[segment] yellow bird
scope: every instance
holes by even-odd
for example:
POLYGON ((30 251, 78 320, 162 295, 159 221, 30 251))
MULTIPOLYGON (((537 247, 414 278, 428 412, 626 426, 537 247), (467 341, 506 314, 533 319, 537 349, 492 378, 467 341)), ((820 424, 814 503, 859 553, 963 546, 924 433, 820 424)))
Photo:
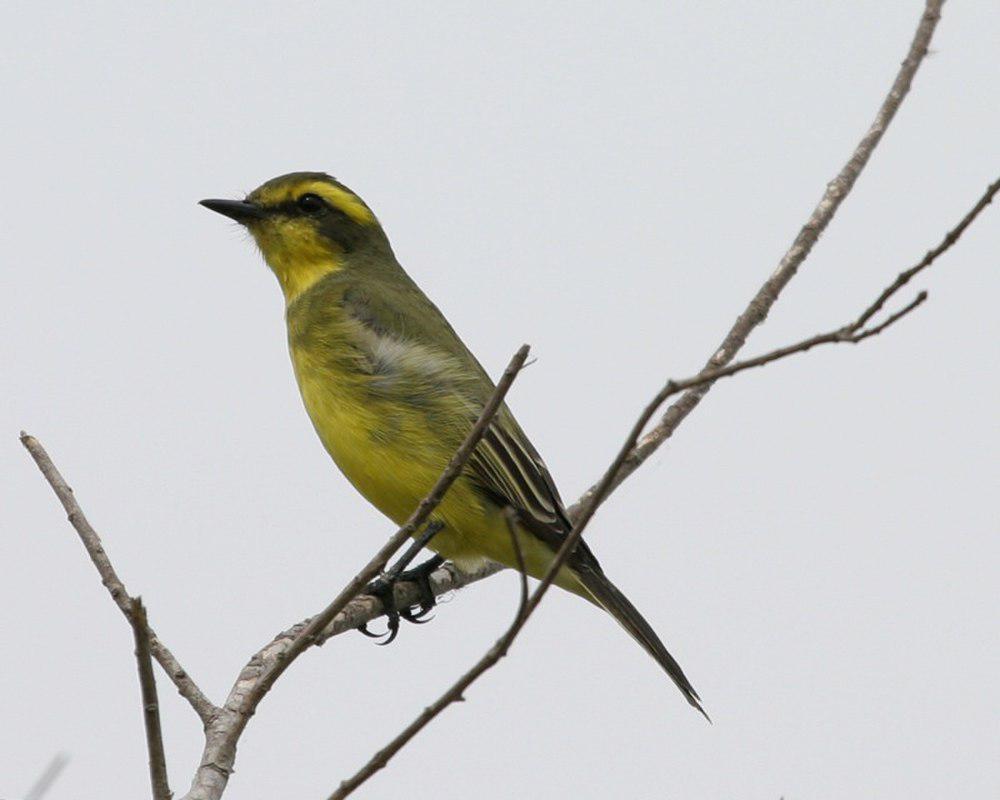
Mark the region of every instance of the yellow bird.
MULTIPOLYGON (((402 269, 376 216, 358 195, 325 173, 300 172, 273 178, 241 200, 204 200, 201 204, 247 227, 284 293, 289 346, 296 379, 307 411, 322 443, 344 475, 372 504, 399 525, 405 521, 437 480, 494 390, 493 382, 441 313, 402 269)), ((514 508, 517 534, 528 574, 541 579, 572 526, 545 464, 507 407, 503 405, 462 473, 433 514, 427 531, 417 540, 440 554, 427 565, 432 568, 446 558, 467 569, 487 559, 510 566, 518 564, 505 509, 514 508)), ((555 583, 606 610, 667 672, 691 705, 704 714, 696 691, 646 620, 606 576, 588 546, 580 541, 555 583)), ((400 611, 392 608, 391 591, 381 595, 396 627, 400 611)), ((432 594, 421 607, 422 614, 434 603, 432 594)), ((426 583, 427 569, 412 572, 426 583)), ((400 610, 405 618, 418 619, 408 608, 400 610)))

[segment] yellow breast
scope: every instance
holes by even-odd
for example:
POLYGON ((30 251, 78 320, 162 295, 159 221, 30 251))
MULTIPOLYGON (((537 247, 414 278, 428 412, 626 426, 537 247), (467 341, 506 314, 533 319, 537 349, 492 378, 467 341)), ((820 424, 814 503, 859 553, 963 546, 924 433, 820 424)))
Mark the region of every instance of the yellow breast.
POLYGON ((399 436, 407 423, 400 411, 385 401, 375 401, 365 389, 363 377, 350 371, 345 365, 320 358, 306 350, 292 348, 292 359, 303 402, 322 443, 345 476, 370 502, 395 521, 401 522, 410 514, 421 497, 422 487, 429 487, 437 477, 433 465, 406 452, 400 442, 413 436, 399 436))
MULTIPOLYGON (((290 328, 290 353, 303 402, 321 441, 343 474, 368 501, 399 525, 406 520, 437 481, 466 432, 468 416, 459 399, 421 382, 421 357, 418 347, 398 353, 384 346, 373 350, 381 358, 398 358, 416 369, 398 384, 371 370, 371 364, 361 354, 370 349, 357 329, 357 321, 334 314, 332 304, 325 304, 322 322, 298 318, 290 328)), ((469 479, 462 477, 453 485, 433 515, 447 526, 434 540, 432 548, 469 566, 484 557, 500 559, 484 545, 484 536, 509 548, 509 536, 503 516, 485 500, 469 479)))

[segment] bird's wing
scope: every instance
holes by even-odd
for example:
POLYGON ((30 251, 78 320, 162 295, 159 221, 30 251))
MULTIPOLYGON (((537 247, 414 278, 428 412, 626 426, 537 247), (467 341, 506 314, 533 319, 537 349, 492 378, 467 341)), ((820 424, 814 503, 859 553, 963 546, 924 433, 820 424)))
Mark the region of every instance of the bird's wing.
MULTIPOLYGON (((513 507, 526 527, 555 551, 572 527, 554 482, 545 464, 506 406, 502 406, 468 463, 467 468, 483 492, 499 505, 513 507)), ((435 349, 460 363, 467 380, 451 382, 451 391, 461 393, 467 402, 455 405, 456 409, 466 409, 469 415, 462 427, 466 430, 496 388, 489 376, 453 330, 441 313, 404 274, 387 283, 381 283, 376 292, 371 286, 353 287, 344 293, 342 301, 346 312, 376 335, 435 349)))
POLYGON ((507 409, 503 408, 484 435, 482 441, 470 459, 469 466, 483 489, 502 505, 509 505, 515 509, 530 529, 556 550, 571 527, 562 501, 550 473, 539 455, 507 409))

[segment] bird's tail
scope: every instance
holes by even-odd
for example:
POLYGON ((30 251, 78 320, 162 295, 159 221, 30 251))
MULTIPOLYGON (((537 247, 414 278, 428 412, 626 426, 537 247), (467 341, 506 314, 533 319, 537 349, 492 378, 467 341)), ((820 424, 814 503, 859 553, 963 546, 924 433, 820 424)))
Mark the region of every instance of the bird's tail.
POLYGON ((691 705, 711 722, 701 703, 700 698, 681 668, 649 624, 621 591, 604 575, 600 568, 588 565, 573 570, 577 578, 595 602, 612 616, 649 654, 671 678, 691 705))

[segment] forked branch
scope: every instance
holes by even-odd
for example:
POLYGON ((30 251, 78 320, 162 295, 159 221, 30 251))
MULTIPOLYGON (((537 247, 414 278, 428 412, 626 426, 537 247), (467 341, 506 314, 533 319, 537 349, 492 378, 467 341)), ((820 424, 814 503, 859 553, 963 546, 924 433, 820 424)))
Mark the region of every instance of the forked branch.
MULTIPOLYGON (((99 536, 85 516, 71 489, 38 440, 22 431, 20 435, 20 440, 53 490, 66 512, 70 523, 78 535, 110 595, 127 619, 131 622, 133 598, 129 595, 106 553, 99 536)), ((214 718, 218 711, 166 646, 161 642, 152 629, 148 629, 150 652, 160 664, 179 692, 187 701, 206 725, 214 718)))
MULTIPOLYGON (((835 178, 828 184, 819 202, 772 273, 739 316, 705 366, 706 370, 722 367, 734 359, 753 330, 762 323, 784 289, 797 272, 853 187, 909 91, 914 77, 926 54, 939 19, 944 0, 927 0, 909 49, 891 86, 880 106, 871 125, 835 178)), ((683 420, 701 401, 714 384, 707 382, 691 388, 668 408, 659 421, 635 446, 614 478, 613 488, 626 479, 665 441, 670 437, 683 420)), ((571 517, 596 489, 596 485, 582 496, 570 510, 571 517)))

